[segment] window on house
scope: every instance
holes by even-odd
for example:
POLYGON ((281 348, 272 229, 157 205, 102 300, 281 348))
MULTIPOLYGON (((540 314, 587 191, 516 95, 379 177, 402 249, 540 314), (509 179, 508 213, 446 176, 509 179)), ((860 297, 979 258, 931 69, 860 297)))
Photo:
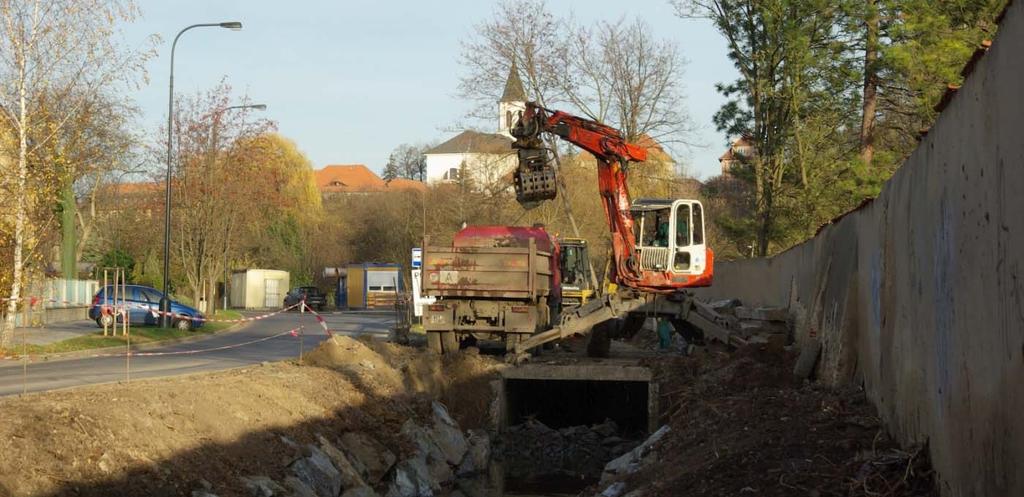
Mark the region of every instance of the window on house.
POLYGON ((443 175, 443 179, 448 180, 456 181, 460 179, 460 168, 451 168, 443 175))
POLYGON ((506 111, 506 128, 511 128, 513 125, 513 113, 510 111, 506 111))

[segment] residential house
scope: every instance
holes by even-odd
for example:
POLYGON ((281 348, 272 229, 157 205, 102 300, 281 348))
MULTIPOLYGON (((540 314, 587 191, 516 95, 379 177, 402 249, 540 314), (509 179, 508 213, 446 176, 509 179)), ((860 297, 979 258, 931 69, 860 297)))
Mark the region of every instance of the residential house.
POLYGON ((719 158, 722 175, 730 175, 734 167, 744 161, 748 161, 753 158, 756 152, 752 138, 745 135, 734 140, 727 151, 719 158))
POLYGON ((389 182, 381 178, 366 166, 362 164, 347 164, 345 165, 329 165, 315 172, 315 179, 318 187, 323 197, 338 195, 356 195, 408 190, 421 191, 425 189, 425 184, 418 181, 402 178, 397 178, 389 182))

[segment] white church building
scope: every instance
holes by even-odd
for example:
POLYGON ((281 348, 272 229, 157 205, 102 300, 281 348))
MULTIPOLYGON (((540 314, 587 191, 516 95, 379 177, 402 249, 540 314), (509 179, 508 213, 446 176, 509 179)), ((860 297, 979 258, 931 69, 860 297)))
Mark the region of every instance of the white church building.
POLYGON ((426 179, 429 183, 458 181, 463 174, 469 182, 480 189, 488 189, 496 185, 504 184, 506 177, 517 165, 516 153, 511 147, 513 139, 509 131, 519 119, 525 110, 526 94, 515 64, 513 61, 502 96, 498 103, 499 110, 498 133, 489 133, 467 130, 424 152, 426 164, 426 179))

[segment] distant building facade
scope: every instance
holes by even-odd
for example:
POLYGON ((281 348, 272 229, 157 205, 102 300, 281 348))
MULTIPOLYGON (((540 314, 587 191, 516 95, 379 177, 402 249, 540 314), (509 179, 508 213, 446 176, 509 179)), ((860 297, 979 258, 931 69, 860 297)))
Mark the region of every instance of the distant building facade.
POLYGON ((486 133, 470 130, 464 131, 444 142, 426 151, 426 178, 429 183, 446 182, 454 182, 466 179, 478 187, 483 188, 496 184, 513 171, 517 164, 516 156, 511 146, 513 140, 510 131, 525 111, 527 96, 514 61, 508 75, 503 93, 498 103, 498 129, 496 133, 486 133))
POLYGON ((750 137, 745 135, 734 140, 728 149, 719 159, 722 175, 731 175, 734 169, 738 164, 753 159, 756 154, 753 141, 750 137))

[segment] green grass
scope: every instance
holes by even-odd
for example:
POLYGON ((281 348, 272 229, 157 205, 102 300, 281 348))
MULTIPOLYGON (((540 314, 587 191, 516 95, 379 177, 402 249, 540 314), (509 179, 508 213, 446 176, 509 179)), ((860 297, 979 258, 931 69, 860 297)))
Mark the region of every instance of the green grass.
MULTIPOLYGON (((223 330, 238 323, 208 322, 197 331, 201 331, 205 333, 211 333, 223 330)), ((240 312, 232 310, 220 310, 215 312, 212 318, 215 319, 221 319, 232 320, 242 318, 243 316, 240 312)))
MULTIPOLYGON (((51 354, 114 347, 123 347, 127 344, 124 336, 103 336, 103 331, 98 329, 95 333, 81 336, 45 345, 30 345, 24 346, 16 344, 9 352, 18 355, 25 353, 33 355, 51 354)), ((201 327, 192 331, 181 331, 174 328, 165 330, 156 326, 138 325, 130 326, 130 342, 134 345, 190 337, 206 335, 221 331, 232 326, 237 323, 207 322, 201 327)), ((217 311, 212 318, 219 319, 237 319, 242 317, 241 313, 229 310, 227 311, 217 311)))

